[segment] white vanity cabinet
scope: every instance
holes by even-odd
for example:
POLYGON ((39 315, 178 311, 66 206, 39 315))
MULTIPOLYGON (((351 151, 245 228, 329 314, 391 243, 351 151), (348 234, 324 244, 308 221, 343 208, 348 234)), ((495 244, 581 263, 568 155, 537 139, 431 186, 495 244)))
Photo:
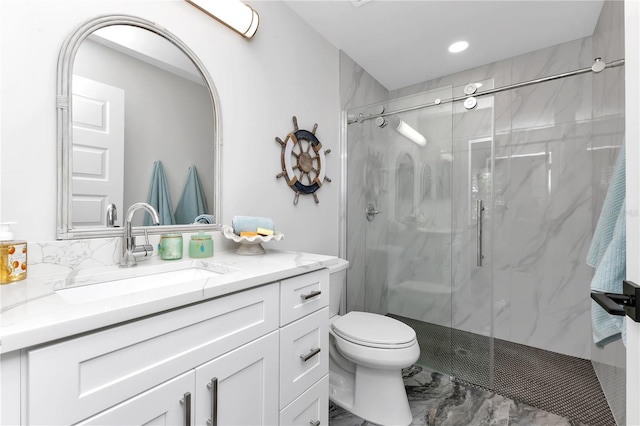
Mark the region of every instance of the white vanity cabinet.
POLYGON ((217 358, 178 377, 170 380, 78 424, 83 426, 96 425, 148 425, 152 424, 175 425, 278 425, 278 408, 277 393, 273 390, 278 381, 278 330, 269 334, 217 358))
POLYGON ((268 283, 126 322, 107 326, 78 335, 2 354, 3 374, 2 391, 14 404, 3 401, 1 420, 24 425, 133 425, 137 424, 206 425, 326 425, 328 421, 328 322, 329 276, 327 268, 268 283))
POLYGON ((296 425, 315 426, 328 424, 328 383, 329 337, 328 333, 329 273, 326 269, 286 279, 281 282, 280 348, 280 425, 296 425))
MULTIPOLYGON (((239 390, 238 377, 246 378, 246 387, 255 386, 247 365, 262 363, 261 369, 276 372, 273 380, 277 380, 279 285, 274 283, 150 317, 39 348, 27 350, 26 424, 74 424, 127 401, 117 409, 126 412, 130 398, 139 397, 140 401, 136 406, 150 408, 149 414, 164 410, 155 406, 156 396, 162 393, 156 386, 192 370, 196 381, 199 377, 197 368, 212 360, 219 360, 224 367, 216 372, 220 377, 234 377, 234 388, 239 390), (259 338, 268 334, 272 336, 265 346, 259 338), (231 357, 237 364, 223 363, 231 357), (243 369, 244 376, 235 373, 243 369)), ((200 393, 208 393, 208 388, 194 388, 193 378, 189 386, 173 391, 175 406, 186 392, 192 392, 192 398, 200 399, 200 393)), ((244 390, 234 397, 243 401, 244 390)), ((273 410, 277 414, 277 403, 273 403, 273 410)), ((96 424, 102 422, 99 415, 95 420, 96 424)), ((269 397, 262 395, 262 401, 268 401, 269 397)), ((260 389, 267 394, 267 387, 260 389)))

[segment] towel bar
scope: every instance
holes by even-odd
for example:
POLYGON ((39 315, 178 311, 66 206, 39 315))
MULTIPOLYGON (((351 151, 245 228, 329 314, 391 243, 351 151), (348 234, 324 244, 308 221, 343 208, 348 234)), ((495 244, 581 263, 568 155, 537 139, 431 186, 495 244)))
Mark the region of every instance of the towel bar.
POLYGON ((635 322, 640 322, 640 316, 637 315, 636 302, 640 296, 640 286, 630 281, 623 281, 623 293, 608 293, 596 291, 591 291, 591 298, 595 301, 608 313, 612 315, 622 316, 627 315, 635 322))

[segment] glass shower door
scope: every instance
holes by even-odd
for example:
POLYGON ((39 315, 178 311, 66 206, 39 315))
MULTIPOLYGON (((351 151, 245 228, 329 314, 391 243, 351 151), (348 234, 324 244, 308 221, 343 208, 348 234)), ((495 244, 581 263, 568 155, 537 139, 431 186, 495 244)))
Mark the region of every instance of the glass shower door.
MULTIPOLYGON (((493 97, 479 98, 476 108, 466 109, 462 102, 444 103, 436 102, 463 95, 463 87, 448 86, 384 103, 350 110, 347 139, 347 259, 351 262, 347 277, 347 308, 388 315, 407 323, 415 329, 421 349, 418 365, 483 386, 491 387, 493 368, 493 345, 492 238, 494 193, 499 186, 494 171, 493 97), (403 109, 408 110, 373 120, 365 117, 403 109), (425 104, 430 106, 411 110, 415 106, 425 104), (413 131, 400 130, 408 125, 413 131)), ((493 81, 483 81, 489 88, 493 81)))
MULTIPOLYGON (((453 197, 452 304, 452 335, 451 339, 452 375, 465 381, 490 388, 493 384, 493 309, 494 305, 493 284, 493 229, 496 192, 501 185, 500 179, 494 168, 494 119, 493 96, 476 98, 477 104, 471 109, 468 102, 458 102, 453 105, 453 197)), ((492 80, 482 81, 483 88, 492 88, 492 80)), ((461 96, 463 87, 454 88, 454 95, 461 96)))

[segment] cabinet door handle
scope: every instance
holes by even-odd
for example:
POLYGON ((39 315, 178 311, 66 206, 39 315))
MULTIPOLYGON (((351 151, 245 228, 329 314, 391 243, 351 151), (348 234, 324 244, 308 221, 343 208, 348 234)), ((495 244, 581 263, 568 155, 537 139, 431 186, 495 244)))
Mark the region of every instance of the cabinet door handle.
POLYGON ((184 406, 184 425, 187 426, 191 426, 191 394, 190 392, 186 392, 183 397, 184 398, 181 400, 181 404, 182 402, 184 406))
POLYGON ((316 355, 321 352, 321 348, 311 348, 311 350, 308 354, 304 355, 301 354, 300 357, 303 362, 305 362, 307 361, 316 355))
POLYGON ((301 299, 304 301, 306 301, 317 296, 321 295, 322 292, 320 291, 312 291, 311 293, 305 294, 301 294, 301 299))
POLYGON ((311 420, 310 422, 309 420, 310 425, 313 426, 320 426, 321 423, 320 420, 316 420, 316 421, 311 420))
POLYGON ((211 392, 211 418, 206 421, 207 425, 212 426, 217 426, 218 421, 217 417, 218 417, 217 413, 218 409, 218 378, 214 377, 207 385, 211 392))

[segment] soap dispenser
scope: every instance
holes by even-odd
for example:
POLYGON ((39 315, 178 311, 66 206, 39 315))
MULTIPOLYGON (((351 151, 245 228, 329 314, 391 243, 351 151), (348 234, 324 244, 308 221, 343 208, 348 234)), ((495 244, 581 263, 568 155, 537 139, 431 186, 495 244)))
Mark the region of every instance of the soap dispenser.
POLYGON ((10 230, 10 225, 16 222, 0 223, 0 284, 6 284, 25 279, 27 276, 27 241, 17 241, 13 239, 13 234, 10 230))

